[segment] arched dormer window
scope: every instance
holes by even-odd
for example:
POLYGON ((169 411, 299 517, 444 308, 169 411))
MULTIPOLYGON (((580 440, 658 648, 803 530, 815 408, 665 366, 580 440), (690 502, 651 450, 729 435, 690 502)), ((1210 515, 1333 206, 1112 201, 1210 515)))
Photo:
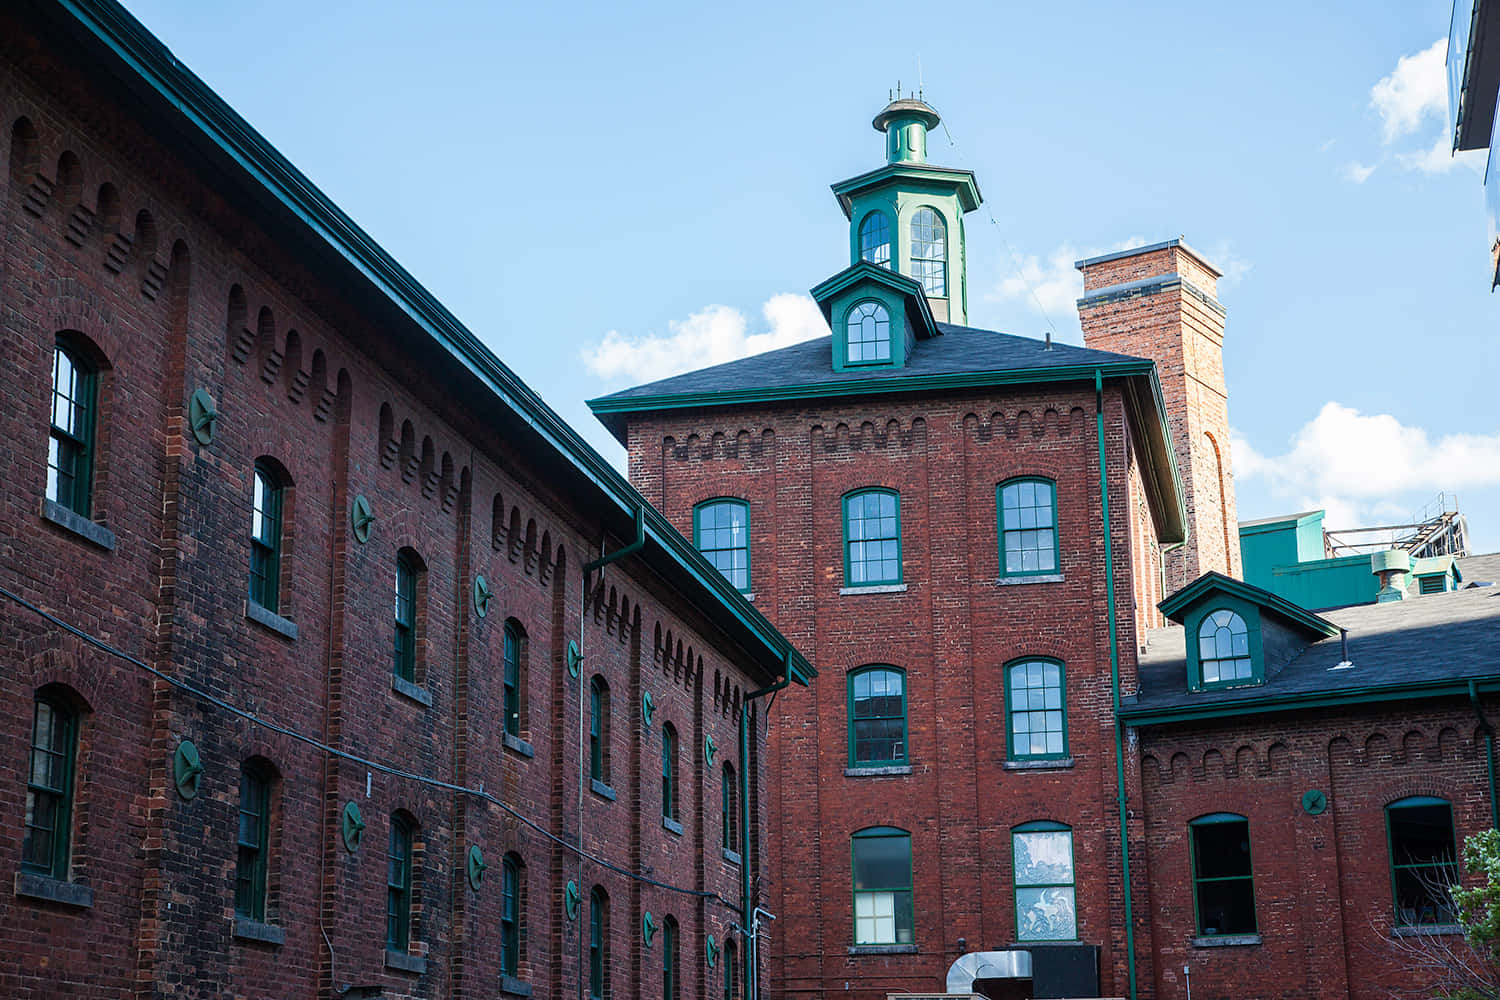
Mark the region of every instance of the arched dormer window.
POLYGON ((891 267, 891 247, 889 222, 884 212, 876 210, 866 215, 861 223, 859 231, 860 253, 861 259, 887 268, 891 267))
POLYGON ((1236 612, 1222 608, 1210 612, 1202 619, 1198 632, 1200 678, 1204 686, 1252 681, 1255 675, 1250 653, 1248 629, 1244 619, 1236 612))
POLYGON ((937 298, 947 296, 946 274, 947 256, 946 226, 941 216, 931 207, 923 207, 914 214, 910 223, 912 276, 923 285, 926 295, 937 298))
POLYGON ((889 362, 891 358, 890 327, 890 317, 886 307, 878 302, 867 300, 855 304, 848 312, 846 322, 845 356, 847 364, 871 364, 889 362))

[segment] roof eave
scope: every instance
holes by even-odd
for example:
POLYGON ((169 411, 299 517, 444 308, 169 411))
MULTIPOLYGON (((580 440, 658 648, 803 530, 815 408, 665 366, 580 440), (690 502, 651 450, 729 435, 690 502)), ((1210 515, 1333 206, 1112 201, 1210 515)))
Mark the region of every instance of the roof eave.
POLYGON ((1423 698, 1468 697, 1470 682, 1482 693, 1500 693, 1500 674, 1477 678, 1458 678, 1436 682, 1415 682, 1406 684, 1374 685, 1337 691, 1317 691, 1239 699, 1234 701, 1154 707, 1150 706, 1121 706, 1120 721, 1132 726, 1146 726, 1240 717, 1259 714, 1423 698))
POLYGON ((1160 602, 1157 607, 1168 618, 1181 624, 1180 613, 1213 591, 1223 591, 1275 613, 1314 634, 1329 637, 1339 634, 1339 627, 1332 622, 1274 593, 1210 570, 1160 602))

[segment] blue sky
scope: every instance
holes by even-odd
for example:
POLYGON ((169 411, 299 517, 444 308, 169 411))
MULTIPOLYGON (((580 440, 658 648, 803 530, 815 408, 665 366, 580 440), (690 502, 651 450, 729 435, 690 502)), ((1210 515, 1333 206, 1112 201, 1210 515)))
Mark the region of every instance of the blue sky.
POLYGON ((1332 528, 1397 520, 1444 490, 1456 492, 1480 551, 1500 550, 1499 300, 1490 295, 1481 160, 1447 157, 1442 52, 1450 1, 1126 5, 969 3, 553 4, 283 2, 242 5, 126 0, 138 18, 394 255, 611 460, 624 455, 583 406, 584 398, 818 333, 805 290, 847 264, 846 226, 827 185, 882 163, 883 143, 868 123, 895 85, 920 83, 952 133, 933 135, 930 159, 975 170, 986 202, 968 223, 972 325, 1078 342, 1074 258, 1181 235, 1227 272, 1219 294, 1228 311, 1226 362, 1240 516, 1244 519, 1327 505, 1332 528))

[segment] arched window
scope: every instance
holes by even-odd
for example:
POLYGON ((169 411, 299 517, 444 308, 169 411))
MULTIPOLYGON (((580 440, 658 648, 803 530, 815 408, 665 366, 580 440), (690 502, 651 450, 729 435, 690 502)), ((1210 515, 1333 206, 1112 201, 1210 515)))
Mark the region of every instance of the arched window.
POLYGON ((1418 796, 1400 799, 1386 806, 1386 816, 1393 896, 1396 922, 1401 926, 1457 923, 1457 916, 1450 890, 1460 882, 1451 803, 1441 798, 1418 796))
POLYGON ((854 899, 854 945, 914 943, 910 836, 906 831, 888 827, 873 827, 856 832, 851 838, 852 876, 854 899))
POLYGON ((517 977, 520 961, 520 917, 521 881, 524 867, 518 855, 509 852, 503 859, 501 906, 501 971, 503 975, 517 977))
POLYGON ((859 231, 860 251, 861 259, 889 268, 891 263, 890 229, 888 219, 884 212, 876 210, 867 214, 861 223, 859 231))
POLYGON ((523 688, 521 674, 521 665, 525 650, 526 635, 517 620, 511 619, 505 623, 503 641, 504 728, 507 734, 519 738, 522 728, 521 723, 523 688))
POLYGON ((1012 828, 1013 864, 1017 939, 1021 941, 1075 940, 1077 935, 1072 834, 1068 826, 1050 822, 1032 822, 1012 828))
POLYGON ((1009 756, 1012 760, 1062 758, 1068 754, 1064 673, 1061 663, 1050 660, 1027 660, 1006 666, 1007 723, 1009 739, 1009 756))
POLYGON ((894 491, 873 489, 856 492, 846 496, 843 503, 844 522, 846 585, 857 586, 901 583, 902 569, 899 518, 899 496, 894 491))
POLYGON ((1256 933, 1253 881, 1248 820, 1238 814, 1216 813, 1193 820, 1189 827, 1197 932, 1201 937, 1256 933))
POLYGON ((1020 576, 1057 573, 1059 565, 1059 546, 1056 528, 1056 496, 1054 483, 1044 479, 1022 479, 1001 484, 997 490, 997 506, 999 515, 1000 571, 1002 576, 1020 576))
POLYGON ((590 749, 590 778, 605 785, 609 784, 609 688, 602 676, 596 675, 591 679, 590 688, 589 745, 590 749))
POLYGON ((847 314, 846 323, 845 357, 848 364, 866 364, 889 361, 891 357, 890 328, 889 313, 884 305, 868 300, 853 305, 847 314))
POLYGON ((1236 612, 1226 609, 1217 609, 1203 617, 1198 632, 1200 677, 1203 685, 1224 684, 1253 679, 1254 673, 1249 647, 1248 630, 1244 619, 1236 612))
POLYGON ((398 812, 391 815, 388 854, 386 949, 400 953, 407 953, 410 947, 413 879, 413 847, 415 824, 407 814, 398 812))
POLYGON ((51 404, 51 413, 46 498, 86 518, 91 515, 91 487, 97 392, 97 370, 87 362, 82 353, 61 339, 55 341, 51 404))
POLYGON ((22 854, 22 869, 66 882, 70 874, 70 841, 79 714, 62 691, 50 687, 39 690, 35 697, 29 761, 22 854))
POLYGON ((675 822, 679 821, 678 794, 678 735, 671 723, 665 723, 662 729, 662 815, 664 819, 675 822))
POLYGON ((739 857, 741 847, 739 829, 739 808, 738 789, 734 767, 728 763, 724 763, 722 777, 722 850, 733 853, 739 857))
POLYGON ((680 933, 678 923, 673 915, 667 915, 664 920, 662 949, 663 993, 664 1000, 680 1000, 680 966, 679 957, 680 933))
POLYGON ((394 676, 411 684, 417 682, 417 649, 419 580, 422 574, 422 563, 413 550, 404 548, 397 554, 394 628, 394 676))
POLYGON ((738 1000, 741 995, 739 988, 738 964, 738 952, 736 943, 733 939, 725 940, 723 951, 724 990, 723 994, 724 1000, 738 1000))
POLYGON ((947 249, 946 228, 941 216, 930 207, 923 207, 914 214, 910 223, 911 241, 912 276, 922 284, 926 295, 933 297, 947 297, 946 278, 947 249))
POLYGON ((235 889, 236 915, 256 921, 265 921, 269 858, 269 843, 271 796, 274 773, 265 760, 251 759, 242 766, 240 778, 235 889))
POLYGON ((608 897, 602 887, 595 886, 590 893, 589 964, 589 1000, 604 1000, 609 962, 608 951, 608 897))
POLYGON ((694 510, 694 542, 699 551, 741 592, 750 591, 749 505, 744 501, 735 499, 717 499, 701 503, 694 510))
POLYGON ((279 612, 279 583, 281 572, 283 493, 284 482, 273 465, 268 459, 258 459, 255 464, 253 474, 251 557, 249 581, 249 599, 269 611, 279 612))
POLYGON ((907 709, 903 671, 895 667, 881 665, 862 668, 850 673, 848 683, 849 765, 856 768, 901 765, 908 762, 907 743, 907 709))

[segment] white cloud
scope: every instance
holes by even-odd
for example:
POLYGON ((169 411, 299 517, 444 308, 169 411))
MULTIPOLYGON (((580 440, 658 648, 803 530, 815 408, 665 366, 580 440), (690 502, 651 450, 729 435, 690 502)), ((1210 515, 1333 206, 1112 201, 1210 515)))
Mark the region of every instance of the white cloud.
MULTIPOLYGON (((1082 275, 1074 266, 1077 260, 1110 250, 1080 251, 1065 242, 1043 260, 1035 255, 1024 255, 1010 262, 1010 272, 984 297, 988 301, 1020 301, 1029 309, 1065 317, 1076 310, 1076 301, 1082 294, 1082 275)), ((1109 249, 1121 249, 1139 243, 1126 243, 1109 249)))
POLYGON ((603 379, 647 382, 753 355, 828 334, 828 328, 816 303, 805 295, 782 293, 773 296, 761 307, 767 330, 750 334, 745 314, 726 305, 710 305, 682 320, 669 321, 669 334, 632 337, 615 330, 607 331, 602 340, 579 353, 589 371, 603 379))
POLYGON ((1232 435, 1232 458, 1236 480, 1261 479, 1273 494, 1302 509, 1325 508, 1329 527, 1346 528, 1403 519, 1440 491, 1500 486, 1500 433, 1432 436, 1423 428, 1407 426, 1390 414, 1365 414, 1330 400, 1315 417, 1293 434, 1284 453, 1272 456, 1257 450, 1239 433, 1232 435))
POLYGON ((1485 150, 1475 150, 1453 153, 1451 137, 1444 133, 1439 134, 1434 144, 1425 151, 1397 154, 1397 160, 1404 167, 1426 173, 1445 173, 1461 165, 1479 174, 1483 173, 1487 154, 1485 150))
POLYGON ((1366 165, 1355 162, 1351 162, 1343 168, 1344 177, 1356 184, 1362 184, 1377 170, 1377 164, 1366 165))
POLYGON ((1321 153, 1327 152, 1332 149, 1336 142, 1336 138, 1330 138, 1318 147, 1318 151, 1321 153))
POLYGON ((1445 118, 1447 113, 1447 104, 1445 72, 1446 38, 1441 38, 1417 54, 1400 57, 1394 70, 1371 88, 1370 103, 1380 115, 1382 123, 1382 141, 1389 145, 1398 139, 1417 131, 1429 117, 1445 118))

